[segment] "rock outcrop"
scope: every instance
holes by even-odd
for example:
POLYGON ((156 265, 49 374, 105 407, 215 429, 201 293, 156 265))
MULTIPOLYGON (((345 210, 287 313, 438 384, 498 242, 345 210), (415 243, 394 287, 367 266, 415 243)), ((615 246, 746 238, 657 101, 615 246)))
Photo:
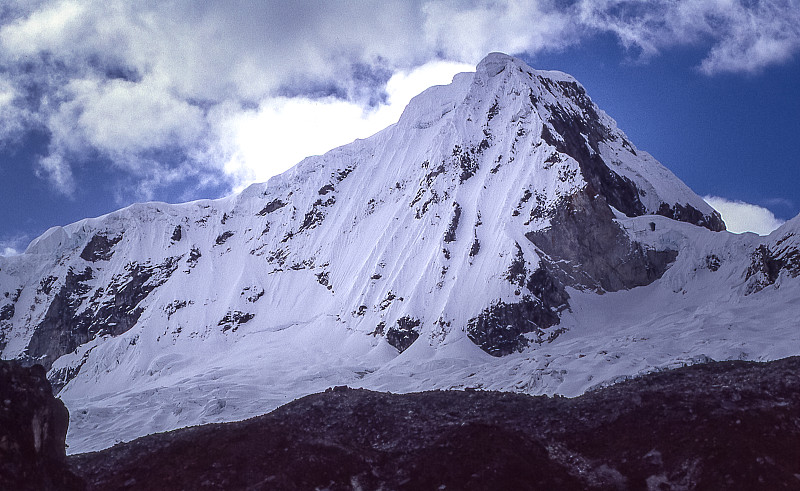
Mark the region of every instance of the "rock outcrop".
POLYGON ((0 360, 0 489, 9 490, 66 491, 84 489, 82 481, 67 470, 65 444, 69 415, 65 406, 52 395, 52 391, 43 366, 22 367, 18 362, 0 360))

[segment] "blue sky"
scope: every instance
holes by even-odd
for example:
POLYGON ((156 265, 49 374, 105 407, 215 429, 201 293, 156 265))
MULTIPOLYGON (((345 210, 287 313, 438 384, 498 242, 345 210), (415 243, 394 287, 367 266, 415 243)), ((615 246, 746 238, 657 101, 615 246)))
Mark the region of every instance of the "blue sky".
POLYGON ((222 196, 288 168, 302 158, 371 134, 394 121, 410 97, 430 84, 445 83, 457 72, 467 70, 492 50, 520 56, 535 68, 563 70, 579 78, 597 104, 613 117, 639 148, 649 151, 701 195, 715 197, 731 218, 770 227, 800 212, 800 95, 800 0, 643 0, 509 0, 460 2, 439 0, 397 2, 235 1, 226 2, 93 0, 6 0, 0 7, 0 254, 22 250, 30 240, 52 226, 103 214, 137 201, 156 199, 171 202, 222 196))

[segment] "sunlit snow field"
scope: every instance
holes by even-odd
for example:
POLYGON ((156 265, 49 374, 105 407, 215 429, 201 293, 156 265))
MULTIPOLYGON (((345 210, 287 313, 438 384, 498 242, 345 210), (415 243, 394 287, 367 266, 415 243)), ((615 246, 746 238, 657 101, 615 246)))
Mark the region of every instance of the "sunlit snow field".
MULTIPOLYGON (((362 336, 325 317, 275 330, 259 330, 255 325, 245 335, 212 343, 198 340, 194 345, 163 349, 141 373, 112 373, 85 384, 71 384, 60 396, 72 412, 68 439, 70 454, 94 450, 157 431, 193 424, 238 420, 265 413, 295 398, 339 385, 395 392, 473 388, 540 394, 573 396, 641 373, 712 360, 736 359, 766 361, 800 353, 800 289, 796 281, 780 281, 757 293, 744 296, 745 281, 738 261, 725 261, 725 253, 734 258, 760 240, 756 235, 714 234, 686 224, 673 224, 670 231, 649 240, 679 240, 687 249, 659 282, 632 290, 601 294, 571 290, 571 311, 565 314, 560 326, 567 330, 551 343, 533 344, 525 352, 497 358, 485 354, 463 334, 452 333, 442 344, 422 339, 400 355, 382 339, 362 336), (722 268, 715 272, 703 267, 698 258, 705 258, 704 251, 713 251, 723 258, 722 268)), ((622 220, 629 232, 642 236, 651 217, 622 220)), ((131 331, 113 341, 123 350, 137 334, 131 331)))

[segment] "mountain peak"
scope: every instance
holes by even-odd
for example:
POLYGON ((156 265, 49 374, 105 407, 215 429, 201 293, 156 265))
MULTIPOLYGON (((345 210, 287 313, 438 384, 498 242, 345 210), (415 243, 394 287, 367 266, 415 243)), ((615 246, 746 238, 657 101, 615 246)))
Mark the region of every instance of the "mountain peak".
POLYGON ((492 52, 479 62, 476 68, 476 73, 485 75, 487 77, 493 77, 502 73, 506 68, 510 68, 513 74, 514 70, 519 73, 524 74, 530 78, 535 75, 550 79, 556 81, 560 81, 570 83, 578 83, 576 79, 570 75, 561 71, 541 70, 535 70, 519 58, 499 52, 492 52))
POLYGON ((492 52, 485 57, 484 59, 480 61, 476 68, 476 73, 482 73, 489 77, 495 76, 503 71, 507 67, 515 64, 516 58, 500 52, 492 52))
MULTIPOLYGON (((228 198, 173 205, 152 202, 52 230, 33 242, 27 254, 0 260, 0 356, 44 364, 73 414, 81 414, 70 448, 86 450, 109 444, 116 435, 128 438, 185 424, 245 418, 277 401, 348 382, 399 391, 438 387, 490 386, 502 389, 575 394, 625 370, 607 353, 623 342, 634 353, 633 339, 658 338, 670 347, 676 328, 672 320, 686 310, 704 312, 685 291, 702 281, 735 282, 749 274, 745 294, 770 295, 769 286, 799 272, 793 241, 776 236, 750 261, 755 242, 709 231, 725 228, 717 214, 673 174, 631 142, 570 75, 534 70, 517 58, 493 52, 471 73, 458 74, 449 85, 432 87, 412 100, 398 123, 372 136, 305 160, 284 174, 228 198), (562 378, 562 367, 549 367, 548 353, 559 353, 582 368, 562 378), (584 360, 581 333, 600 331, 594 355, 584 360), (625 302, 644 305, 626 320, 608 314, 627 308, 625 302), (638 318, 660 323, 667 336, 636 324, 638 318), (635 323, 623 340, 617 336, 620 322, 635 323), (155 411, 144 392, 156 388, 155 411), (595 367, 608 377, 591 381, 595 367), (659 314, 674 302, 673 317, 659 314), (98 408, 116 404, 119 411, 92 410, 98 408), (647 284, 649 293, 627 292, 647 284)), ((707 311, 714 313, 738 292, 736 283, 707 311)), ((684 351, 663 355, 653 366, 669 363, 684 351)))
MULTIPOLYGON (((579 166, 579 177, 606 199, 610 206, 629 217, 656 214, 702 226, 715 231, 724 230, 725 226, 718 213, 650 155, 636 148, 618 127, 615 121, 594 104, 581 84, 571 76, 562 72, 534 70, 520 59, 501 53, 491 53, 479 63, 474 73, 458 74, 450 85, 433 87, 414 99, 404 113, 400 125, 415 130, 424 130, 437 125, 436 131, 455 131, 462 142, 452 142, 462 147, 499 145, 497 153, 508 156, 510 151, 545 143, 551 151, 579 166), (500 149, 505 142, 513 142, 512 148, 500 149), (527 141, 525 147, 516 144, 523 140, 527 141)), ((551 159, 545 150, 537 153, 551 159)), ((525 152, 524 161, 534 158, 525 152)))

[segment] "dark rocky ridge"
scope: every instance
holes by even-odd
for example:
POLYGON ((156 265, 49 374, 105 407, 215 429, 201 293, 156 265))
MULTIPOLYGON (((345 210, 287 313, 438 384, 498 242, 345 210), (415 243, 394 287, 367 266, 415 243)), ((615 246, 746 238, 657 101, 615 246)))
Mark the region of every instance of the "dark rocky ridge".
POLYGON ((15 314, 15 308, 13 303, 9 303, 0 307, 0 321, 12 319, 15 314))
MULTIPOLYGON (((468 322, 467 331, 468 337, 490 355, 495 356, 503 356, 521 350, 530 344, 525 334, 533 333, 540 338, 545 334, 545 330, 559 323, 558 310, 540 298, 525 294, 520 301, 508 304, 500 301, 484 309, 479 315, 468 322)), ((557 294, 564 291, 554 283, 544 269, 537 270, 552 288, 549 293, 557 294)), ((551 342, 561 332, 557 330, 551 330, 546 340, 551 342)))
POLYGON ((35 330, 27 348, 23 361, 29 364, 38 363, 43 365, 48 369, 57 358, 89 340, 88 326, 89 320, 78 316, 78 311, 85 295, 92 289, 87 285, 93 276, 92 268, 88 267, 82 271, 68 270, 63 284, 50 303, 43 319, 35 330))
POLYGON ((647 285, 660 278, 677 256, 677 251, 649 249, 629 239, 625 233, 614 221, 614 216, 604 197, 585 190, 563 200, 556 208, 551 218, 551 226, 543 230, 526 233, 527 238, 558 265, 559 276, 563 284, 574 287, 608 291, 615 291, 647 285))
POLYGON ((103 261, 109 260, 113 254, 113 248, 122 238, 121 234, 117 236, 109 237, 103 234, 95 234, 82 251, 80 257, 85 260, 90 262, 103 261))
POLYGON ((88 481, 90 489, 406 489, 703 489, 800 489, 800 357, 767 363, 739 362, 708 363, 649 375, 572 399, 477 391, 448 391, 398 395, 340 388, 299 399, 269 414, 241 422, 203 426, 149 436, 99 452, 69 458, 73 470, 88 481))
POLYGON ((693 223, 697 225, 705 227, 713 231, 721 231, 726 230, 726 227, 717 211, 710 215, 703 215, 700 211, 689 205, 674 204, 670 206, 665 203, 662 203, 656 213, 675 220, 693 223))
MULTIPOLYGON (((97 290, 91 299, 86 296, 91 290, 89 283, 93 276, 93 271, 89 266, 79 273, 71 268, 67 271, 64 283, 53 297, 43 318, 34 332, 24 355, 20 360, 27 364, 39 363, 49 369, 55 360, 97 336, 107 334, 116 336, 125 332, 135 325, 144 310, 138 305, 156 288, 165 282, 178 267, 181 257, 171 257, 159 264, 130 262, 125 267, 125 273, 114 276, 109 284, 97 290)), ((53 374, 51 381, 58 390, 77 374, 77 370, 53 374)))
POLYGON ((420 320, 408 316, 404 316, 397 320, 396 326, 392 326, 385 334, 388 343, 397 349, 401 353, 413 344, 419 338, 420 324, 420 320))
POLYGON ((782 273, 794 278, 800 275, 800 249, 793 233, 788 233, 769 245, 760 245, 751 255, 751 260, 745 275, 748 282, 746 293, 751 294, 759 291, 770 285, 774 284, 782 273))
POLYGON ((277 210, 287 205, 288 204, 278 199, 274 199, 263 208, 258 214, 260 216, 264 216, 277 210))
POLYGON ((66 462, 65 443, 69 414, 62 402, 54 398, 43 367, 39 365, 24 367, 17 362, 0 360, 0 490, 45 490, 64 491, 84 489, 81 480, 68 471, 66 462))
POLYGON ((492 356, 503 356, 523 349, 530 344, 531 332, 538 342, 553 341, 562 331, 552 328, 560 323, 560 313, 570 307, 567 287, 600 291, 615 291, 647 285, 660 278, 679 254, 673 250, 655 250, 631 240, 614 220, 614 215, 605 198, 587 189, 562 199, 549 214, 550 224, 548 228, 527 233, 526 236, 544 258, 538 268, 531 272, 527 270, 521 247, 517 244, 518 253, 506 276, 508 281, 516 286, 520 301, 513 303, 495 302, 468 322, 467 331, 469 338, 492 356))
MULTIPOLYGON (((560 152, 573 158, 580 166, 582 175, 590 185, 590 189, 602 195, 609 204, 630 217, 644 215, 646 210, 639 197, 640 191, 633 181, 614 172, 600 156, 600 142, 617 139, 602 123, 594 104, 579 84, 573 82, 555 81, 539 76, 539 82, 548 90, 555 95, 562 93, 570 98, 581 110, 583 114, 571 114, 559 106, 547 104, 542 107, 550 113, 549 124, 554 130, 556 134, 550 131, 548 125, 543 126, 541 138, 560 152)), ((713 231, 725 231, 725 225, 718 212, 705 215, 690 205, 662 203, 656 213, 679 221, 683 221, 707 228, 713 231)), ((536 107, 541 106, 541 102, 531 95, 531 103, 536 107)), ((629 142, 623 140, 623 146, 636 154, 629 142)))
MULTIPOLYGON (((561 101, 565 96, 576 106, 547 103, 530 91, 529 103, 537 113, 548 116, 541 130, 541 139, 558 151, 549 158, 555 163, 569 156, 576 161, 587 184, 584 189, 551 204, 541 203, 532 210, 527 225, 534 219, 549 219, 550 227, 525 233, 543 261, 534 272, 525 271, 521 249, 508 274, 508 280, 517 287, 518 302, 495 300, 477 316, 469 320, 466 327, 469 338, 489 354, 501 356, 524 349, 534 339, 538 342, 554 340, 559 334, 560 313, 569 307, 567 288, 612 292, 647 285, 660 278, 679 254, 674 250, 656 250, 631 240, 616 222, 612 207, 631 217, 654 213, 717 231, 725 230, 725 225, 716 211, 706 215, 689 205, 662 203, 658 210, 648 210, 639 197, 645 193, 633 181, 614 172, 601 155, 601 143, 622 139, 622 146, 635 156, 633 145, 605 125, 596 107, 580 84, 537 76, 538 84, 561 101)), ((519 208, 535 195, 526 189, 511 216, 520 216, 519 208)), ((500 115, 496 102, 487 115, 487 123, 500 115)), ((443 242, 455 240, 452 222, 443 242)))
MULTIPOLYGON (((570 156, 578 162, 584 177, 591 186, 606 197, 610 204, 629 216, 639 216, 644 214, 646 210, 639 198, 638 188, 632 181, 613 172, 599 155, 599 142, 612 136, 606 127, 602 125, 593 105, 580 86, 561 82, 554 91, 570 94, 572 99, 583 109, 587 117, 571 115, 558 106, 547 105, 547 108, 551 114, 549 122, 560 137, 555 137, 546 124, 542 130, 542 139, 562 153, 570 156), (587 148, 586 141, 591 147, 587 148)), ((539 81, 552 92, 555 83, 541 76, 539 81)))

